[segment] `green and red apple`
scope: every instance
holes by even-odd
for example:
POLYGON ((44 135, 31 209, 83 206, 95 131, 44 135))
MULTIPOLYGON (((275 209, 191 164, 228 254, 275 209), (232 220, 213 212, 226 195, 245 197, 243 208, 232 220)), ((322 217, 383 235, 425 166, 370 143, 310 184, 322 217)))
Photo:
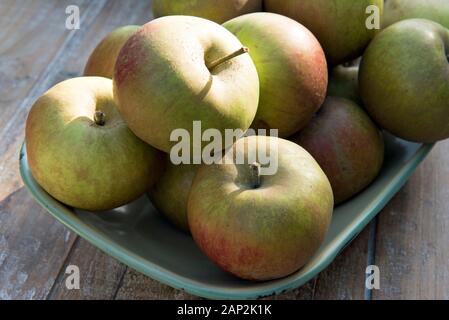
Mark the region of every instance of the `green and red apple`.
POLYGON ((387 0, 385 3, 385 9, 383 26, 387 27, 396 22, 403 20, 415 18, 421 18, 431 20, 441 24, 447 28, 449 28, 449 1, 445 0, 387 0))
POLYGON ((216 129, 224 136, 225 129, 240 129, 245 132, 252 123, 256 113, 259 100, 259 81, 257 71, 252 60, 239 40, 230 32, 220 25, 202 18, 187 16, 167 16, 147 23, 129 39, 122 49, 117 60, 114 79, 114 95, 121 114, 133 132, 143 140, 162 151, 169 152, 177 142, 169 138, 175 129, 185 130, 193 137, 193 121, 201 121, 201 130, 216 129))
POLYGON ((98 76, 112 79, 114 73, 114 69, 117 58, 121 49, 126 42, 141 26, 129 25, 128 26, 124 26, 117 29, 108 34, 97 46, 91 54, 84 69, 84 76, 98 76))
POLYGON ((364 189, 376 178, 380 171, 384 160, 384 144, 382 136, 379 130, 362 108, 350 100, 338 97, 328 97, 319 112, 304 130, 291 139, 306 149, 319 164, 329 179, 332 187, 336 204, 344 202, 364 189))
POLYGON ((263 136, 250 136, 238 140, 233 146, 234 156, 241 150, 245 162, 229 161, 224 164, 214 164, 200 167, 194 180, 188 200, 188 221, 193 238, 205 254, 223 269, 243 279, 256 280, 268 280, 284 277, 298 270, 308 261, 321 245, 330 223, 333 209, 333 196, 331 186, 328 179, 318 164, 309 153, 295 143, 275 137, 263 136), (256 157, 256 162, 250 162, 250 158, 262 151, 270 154, 277 162, 277 170, 271 175, 260 175, 261 167, 272 164, 261 164, 260 158, 256 157))
POLYGON ((263 0, 180 0, 176 1, 170 0, 153 0, 153 13, 155 18, 170 15, 183 15, 196 16, 211 20, 220 24, 235 17, 248 13, 262 11, 262 6, 263 0))
POLYGON ((422 19, 412 19, 399 22, 385 29, 377 36, 366 50, 361 63, 359 75, 360 92, 366 109, 370 115, 380 126, 396 136, 410 141, 430 143, 449 138, 449 30, 441 25, 431 21, 422 19))
POLYGON ((326 57, 320 44, 313 34, 302 25, 291 19, 277 14, 260 12, 249 14, 235 18, 222 25, 236 35, 243 44, 249 48, 249 53, 255 64, 259 75, 260 83, 260 97, 258 110, 252 127, 256 129, 279 129, 279 137, 287 137, 303 128, 322 104, 326 95, 328 76, 326 57))
POLYGON ((345 98, 355 102, 359 105, 362 105, 362 102, 359 91, 358 77, 359 69, 359 60, 353 62, 340 65, 335 67, 330 71, 329 76, 329 81, 327 93, 328 96, 333 96, 345 98))
POLYGON ((163 166, 163 157, 159 152, 136 137, 130 130, 120 115, 113 99, 111 79, 98 77, 83 77, 63 81, 49 90, 35 102, 28 116, 26 124, 26 147, 29 166, 33 176, 43 189, 59 201, 72 207, 93 211, 107 210, 123 205, 137 198, 146 192, 158 178, 163 166))
POLYGON ((368 28, 366 23, 370 16, 366 9, 370 6, 378 6, 379 20, 382 16, 383 4, 383 0, 302 0, 265 0, 265 7, 266 11, 282 14, 292 18, 302 24, 307 28, 318 38, 326 53, 329 63, 334 66, 354 59, 361 55, 366 47, 375 35, 377 30, 368 28))
POLYGON ((149 194, 153 204, 162 213, 176 226, 180 229, 189 233, 189 229, 187 217, 187 208, 188 198, 193 181, 199 166, 200 165, 193 165, 183 164, 175 165, 168 161, 165 171, 161 177, 153 187, 149 194))

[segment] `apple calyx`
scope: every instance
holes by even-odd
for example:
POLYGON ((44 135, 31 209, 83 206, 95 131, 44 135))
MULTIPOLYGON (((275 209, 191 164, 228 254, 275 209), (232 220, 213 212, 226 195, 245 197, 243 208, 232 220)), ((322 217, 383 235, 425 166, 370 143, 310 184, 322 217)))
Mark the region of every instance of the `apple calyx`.
POLYGON ((101 111, 95 111, 94 116, 94 121, 96 125, 103 126, 105 123, 105 113, 101 111))
POLYGON ((207 64, 207 68, 210 70, 212 70, 218 66, 236 57, 249 52, 249 50, 247 47, 243 47, 238 50, 224 57, 223 57, 211 62, 210 64, 207 64))
POLYGON ((258 162, 255 162, 249 165, 251 172, 251 184, 252 188, 256 189, 260 187, 261 185, 261 176, 260 172, 261 166, 258 162))

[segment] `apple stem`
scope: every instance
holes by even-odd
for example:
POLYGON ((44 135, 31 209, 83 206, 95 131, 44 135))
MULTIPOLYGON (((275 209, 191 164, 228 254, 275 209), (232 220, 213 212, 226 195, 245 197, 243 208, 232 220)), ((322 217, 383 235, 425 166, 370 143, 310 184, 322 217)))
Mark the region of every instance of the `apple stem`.
POLYGON ((236 57, 249 52, 249 50, 247 47, 243 47, 238 50, 224 57, 218 59, 214 61, 207 66, 210 71, 223 63, 232 59, 236 57))
POLYGON ((261 184, 261 176, 260 172, 261 166, 258 162, 253 162, 255 163, 250 164, 251 175, 252 185, 253 188, 259 188, 261 184))
POLYGON ((96 111, 94 114, 94 121, 96 125, 103 126, 105 123, 105 113, 101 111, 96 111))

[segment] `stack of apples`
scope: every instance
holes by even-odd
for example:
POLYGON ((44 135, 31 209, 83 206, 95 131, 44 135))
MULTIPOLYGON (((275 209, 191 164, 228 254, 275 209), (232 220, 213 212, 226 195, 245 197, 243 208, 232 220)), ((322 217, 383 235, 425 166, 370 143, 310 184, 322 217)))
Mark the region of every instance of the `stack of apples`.
MULTIPOLYGON (((329 227, 334 206, 346 201, 367 187, 380 172, 384 157, 383 130, 409 141, 429 143, 449 138, 449 2, 445 0, 389 0, 384 10, 384 0, 177 0, 153 0, 154 19, 143 26, 124 26, 114 31, 101 41, 89 58, 83 76, 58 83, 36 101, 29 114, 26 127, 26 147, 30 169, 37 182, 52 196, 68 206, 93 211, 102 211, 124 205, 147 193, 155 206, 178 228, 190 233, 203 252, 223 269, 241 278, 252 280, 268 280, 286 276, 300 269, 313 255, 322 243, 329 227), (245 160, 267 146, 276 160, 276 171, 264 176, 260 159, 246 163, 218 161, 210 163, 189 155, 205 149, 208 139, 195 141, 194 122, 201 123, 201 134, 213 129, 214 136, 223 137, 228 129, 239 132, 232 141, 220 140, 223 151, 244 148, 245 160), (177 145, 176 134, 180 130, 188 136, 187 161, 176 163, 169 155, 177 145), (367 20, 376 18, 385 20, 384 29, 368 27, 367 20), (248 134, 249 129, 271 132, 276 129, 279 137, 248 134)), ((208 151, 217 160, 223 160, 227 152, 208 151)))

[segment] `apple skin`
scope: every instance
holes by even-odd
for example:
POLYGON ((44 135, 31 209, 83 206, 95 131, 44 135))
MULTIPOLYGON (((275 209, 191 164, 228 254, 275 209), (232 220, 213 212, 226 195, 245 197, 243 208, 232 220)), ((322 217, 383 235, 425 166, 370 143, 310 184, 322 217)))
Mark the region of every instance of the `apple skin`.
POLYGON ((359 67, 358 63, 354 65, 340 65, 335 67, 330 71, 328 88, 327 92, 327 96, 333 96, 345 98, 355 102, 359 105, 362 105, 363 103, 360 97, 358 79, 359 67))
POLYGON ((133 132, 144 141, 165 152, 170 152, 171 147, 177 143, 170 141, 170 135, 174 129, 185 129, 193 136, 192 124, 194 120, 201 121, 203 131, 213 127, 224 135, 224 129, 238 129, 247 130, 251 124, 256 113, 259 99, 259 81, 256 67, 248 54, 244 54, 227 61, 210 71, 207 65, 242 48, 240 41, 230 32, 220 25, 205 19, 187 16, 169 16, 154 20, 146 24, 128 40, 121 51, 117 60, 114 79, 114 95, 122 115, 133 132))
POLYGON ((233 148, 245 146, 247 152, 256 152, 262 146, 269 145, 270 140, 278 144, 278 150, 269 150, 278 156, 278 172, 271 176, 261 176, 261 184, 259 188, 254 188, 251 181, 251 171, 248 164, 215 164, 200 167, 194 180, 188 202, 188 218, 190 229, 194 239, 201 249, 209 258, 223 269, 240 278, 251 280, 268 280, 284 277, 300 269, 312 256, 321 244, 330 224, 333 208, 333 197, 330 183, 322 170, 309 153, 295 143, 275 137, 263 136, 249 136, 237 141, 233 148))
POLYGON ((376 5, 383 11, 383 0, 340 0, 336 1, 322 0, 265 0, 265 10, 271 12, 279 13, 294 19, 310 30, 318 39, 323 47, 328 59, 329 64, 334 66, 356 58, 361 55, 364 50, 376 33, 376 30, 368 30, 366 27, 366 20, 368 16, 366 13, 366 8, 371 5, 376 5))
POLYGON ((49 90, 35 102, 28 116, 26 124, 26 147, 29 166, 34 177, 44 190, 61 202, 72 207, 92 211, 100 211, 114 208, 125 204, 137 198, 146 192, 158 178, 159 173, 163 167, 164 163, 162 154, 136 137, 129 129, 116 109, 112 93, 112 80, 100 77, 80 77, 61 82, 49 90), (95 112, 100 110, 105 113, 105 125, 97 125, 93 119, 95 112))
POLYGON ((292 19, 277 14, 260 12, 249 14, 235 18, 222 25, 235 34, 243 44, 249 48, 249 52, 256 66, 260 81, 260 94, 259 107, 252 127, 256 129, 279 129, 279 137, 287 137, 304 127, 321 105, 325 99, 328 80, 328 74, 326 58, 320 44, 310 31, 292 19))
POLYGON ((380 126, 396 136, 411 141, 432 143, 449 137, 449 81, 448 74, 449 30, 438 24, 424 19, 412 19, 399 22, 383 30, 373 41, 367 49, 363 57, 360 68, 359 77, 360 92, 366 109, 370 115, 380 126))
POLYGON ((121 49, 126 42, 141 26, 129 25, 128 26, 124 26, 117 29, 108 34, 97 46, 91 54, 86 64, 84 71, 84 76, 98 76, 112 79, 114 72, 115 63, 121 49))
POLYGON ((380 172, 384 158, 384 141, 379 130, 362 108, 350 100, 338 97, 328 97, 319 112, 304 130, 291 139, 302 146, 314 157, 328 177, 332 187, 336 204, 340 204, 360 192, 372 182, 380 172))
POLYGON ((248 13, 262 11, 262 4, 263 0, 185 0, 181 1, 163 0, 153 0, 153 13, 156 18, 169 15, 179 15, 198 16, 221 24, 235 17, 248 13))
POLYGON ((385 2, 385 9, 383 26, 387 27, 396 22, 407 19, 418 18, 428 19, 441 24, 447 28, 449 28, 449 1, 445 0, 406 0, 408 1, 400 0, 389 0, 385 2))
POLYGON ((149 197, 156 208, 161 212, 177 227, 185 232, 189 232, 189 227, 187 217, 187 206, 189 193, 199 165, 174 165, 168 160, 165 171, 161 177, 149 193, 149 197))

